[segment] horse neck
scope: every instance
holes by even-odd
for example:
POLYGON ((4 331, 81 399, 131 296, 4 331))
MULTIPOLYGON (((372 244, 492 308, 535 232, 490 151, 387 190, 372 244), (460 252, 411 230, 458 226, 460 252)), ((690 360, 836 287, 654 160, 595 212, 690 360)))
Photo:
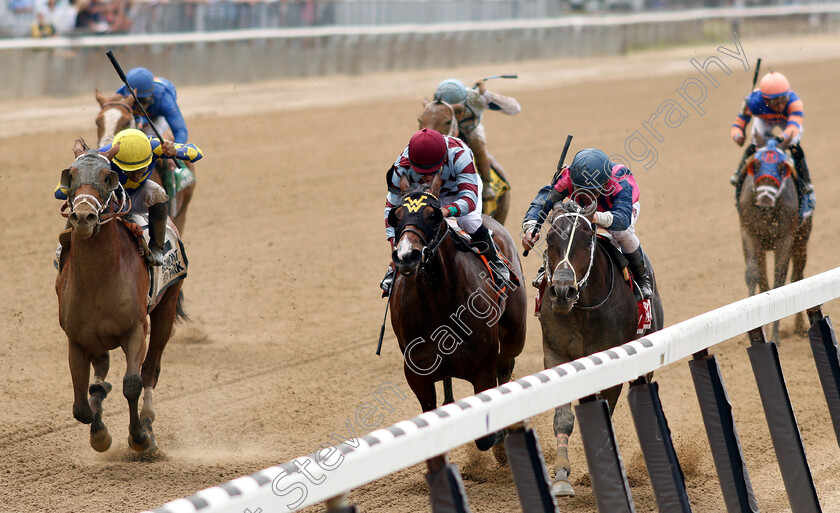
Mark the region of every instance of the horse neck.
POLYGON ((447 234, 444 234, 442 240, 431 259, 424 264, 416 274, 408 279, 411 286, 405 288, 405 293, 417 296, 422 298, 439 300, 442 296, 442 292, 460 274, 459 269, 462 265, 457 250, 447 234))
POLYGON ((71 246, 68 258, 68 269, 78 278, 91 277, 94 283, 106 281, 102 279, 110 274, 117 275, 124 271, 121 261, 125 238, 128 234, 118 225, 119 221, 114 220, 100 225, 96 233, 84 241, 78 237, 74 229, 71 233, 71 246))
POLYGON ((600 303, 610 291, 611 281, 615 279, 614 272, 612 268, 614 265, 596 240, 593 255, 593 261, 588 280, 586 285, 580 292, 579 303, 585 305, 592 305, 600 303))

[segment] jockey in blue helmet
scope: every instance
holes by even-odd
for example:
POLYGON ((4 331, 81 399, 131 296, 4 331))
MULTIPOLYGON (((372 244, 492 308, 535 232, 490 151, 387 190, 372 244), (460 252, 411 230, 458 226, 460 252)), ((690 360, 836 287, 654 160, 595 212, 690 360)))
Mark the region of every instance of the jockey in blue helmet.
MULTIPOLYGON (((523 247, 529 251, 540 237, 539 227, 556 202, 561 201, 568 197, 585 207, 594 202, 596 206, 590 221, 606 230, 620 247, 639 286, 640 295, 645 299, 652 296, 652 276, 635 230, 635 225, 640 209, 638 185, 629 169, 623 165, 613 163, 602 150, 589 148, 579 151, 569 166, 563 169, 556 183, 544 186, 533 201, 524 218, 522 228, 523 247)), ((541 278, 542 268, 537 278, 541 278)))
MULTIPOLYGON (((139 101, 161 134, 168 128, 172 130, 174 142, 180 144, 186 144, 188 139, 188 133, 186 125, 177 103, 177 92, 175 87, 168 79, 156 77, 146 68, 134 68, 127 73, 126 77, 128 84, 134 91, 139 101)), ((131 94, 124 84, 116 92, 127 97, 131 94)), ((139 107, 135 107, 134 116, 143 116, 139 107)))

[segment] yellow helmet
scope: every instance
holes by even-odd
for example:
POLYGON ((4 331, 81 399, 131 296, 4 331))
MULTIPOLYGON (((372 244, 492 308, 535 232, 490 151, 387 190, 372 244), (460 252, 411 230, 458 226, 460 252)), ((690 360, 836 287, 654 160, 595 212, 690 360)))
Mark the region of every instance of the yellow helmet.
POLYGON ((120 144, 119 152, 112 159, 121 170, 128 172, 141 170, 147 167, 150 163, 152 159, 152 151, 151 144, 148 137, 141 131, 136 129, 125 129, 117 134, 113 140, 112 145, 120 144))

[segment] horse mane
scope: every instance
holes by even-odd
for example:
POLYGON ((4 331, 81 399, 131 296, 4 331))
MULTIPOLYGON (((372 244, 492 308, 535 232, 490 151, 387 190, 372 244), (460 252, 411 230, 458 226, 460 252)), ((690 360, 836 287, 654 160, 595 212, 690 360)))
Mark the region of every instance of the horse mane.
POLYGON ((557 202, 553 207, 547 219, 548 224, 552 223, 556 216, 571 213, 583 214, 585 209, 572 199, 569 198, 561 202, 557 202))

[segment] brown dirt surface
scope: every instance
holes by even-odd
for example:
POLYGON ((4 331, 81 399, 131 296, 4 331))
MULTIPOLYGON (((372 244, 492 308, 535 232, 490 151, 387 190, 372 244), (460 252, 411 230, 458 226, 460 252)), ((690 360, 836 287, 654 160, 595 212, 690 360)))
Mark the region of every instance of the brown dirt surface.
MULTIPOLYGON (((655 265, 669 325, 745 297, 746 290, 737 219, 729 177, 742 151, 729 141, 729 129, 753 75, 727 56, 730 74, 711 68, 721 85, 709 88, 700 115, 675 92, 687 78, 700 76, 688 59, 706 60, 723 42, 608 58, 477 66, 467 69, 310 79, 268 84, 187 88, 179 91, 191 138, 207 155, 197 166, 198 185, 183 235, 191 267, 184 287, 191 323, 179 325, 163 357, 155 430, 161 448, 156 458, 140 458, 127 447, 127 405, 121 393, 124 357, 114 351, 109 379, 115 386, 103 413, 115 440, 109 452, 98 455, 88 445, 88 428, 74 421, 66 339, 58 324, 52 257, 63 221, 51 193, 61 170, 72 162, 70 149, 76 136, 94 139, 94 97, 0 103, 0 218, 4 219, 0 252, 0 512, 131 512, 155 507, 198 490, 309 453, 352 425, 361 436, 354 412, 386 381, 397 385, 407 396, 393 399, 394 412, 383 411, 383 426, 419 414, 419 407, 404 381, 400 352, 389 326, 381 358, 373 355, 384 308, 377 286, 389 259, 382 223, 385 172, 415 129, 422 96, 430 96, 439 80, 454 75, 466 81, 499 73, 520 73, 519 81, 492 81, 487 87, 518 98, 523 112, 513 118, 490 112, 485 116, 489 147, 511 176, 513 201, 507 226, 514 234, 531 198, 553 173, 566 133, 574 134, 572 151, 593 146, 615 151, 669 98, 680 103, 689 115, 678 128, 659 127, 664 140, 655 143, 659 161, 649 169, 634 165, 644 204, 636 230, 655 265)), ((742 40, 750 65, 761 55, 765 68, 785 72, 806 104, 804 144, 819 199, 806 272, 808 276, 837 267, 840 181, 834 179, 833 147, 840 111, 835 85, 840 82, 840 46, 837 39, 803 38, 795 40, 742 40)), ((840 453, 806 339, 793 335, 791 318, 782 322, 781 361, 824 512, 840 510, 840 453)), ((790 511, 746 351, 746 336, 715 345, 759 507, 766 512, 790 511)), ((656 377, 695 513, 718 513, 724 508, 687 364, 683 361, 659 371, 656 377)), ((461 470, 473 512, 518 512, 520 508, 509 470, 468 445, 450 454, 461 470)), ((415 512, 429 510, 423 464, 355 490, 349 497, 365 512, 415 512)), ((657 511, 624 397, 613 416, 637 511, 657 511)), ((570 439, 576 497, 560 500, 561 511, 596 511, 578 431, 570 439)), ((516 377, 542 370, 539 320, 530 317, 525 351, 517 362, 516 377)), ((532 418, 550 465, 554 455, 550 411, 532 418)), ((540 262, 530 257, 523 262, 529 282, 540 262)), ((455 383, 458 397, 472 393, 466 383, 455 383)), ((838 302, 830 302, 824 312, 838 314, 838 302)))

